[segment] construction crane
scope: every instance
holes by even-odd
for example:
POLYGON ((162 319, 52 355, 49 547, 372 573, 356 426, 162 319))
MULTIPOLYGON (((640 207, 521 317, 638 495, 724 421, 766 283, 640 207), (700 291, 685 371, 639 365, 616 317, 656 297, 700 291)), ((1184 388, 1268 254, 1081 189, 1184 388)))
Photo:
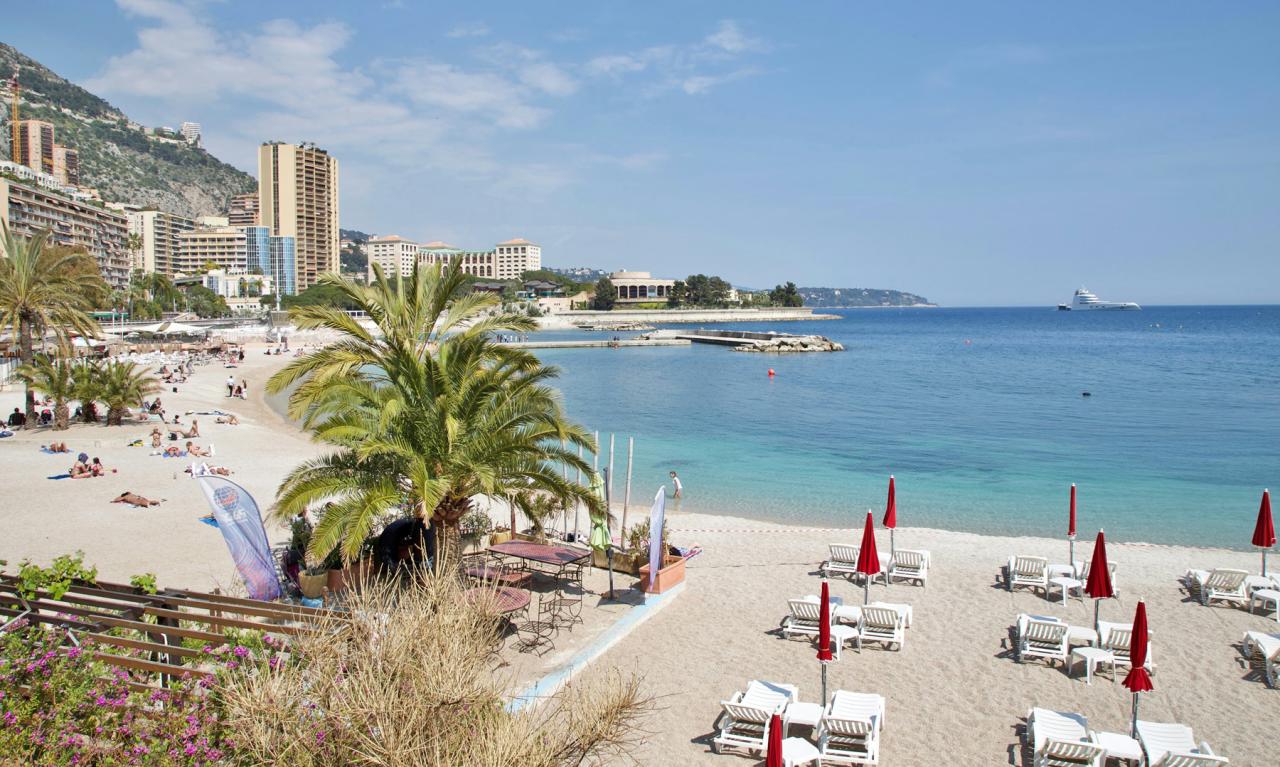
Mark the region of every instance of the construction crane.
POLYGON ((20 87, 16 70, 10 79, 10 89, 12 105, 10 130, 11 134, 11 160, 14 162, 19 162, 19 113, 20 87))

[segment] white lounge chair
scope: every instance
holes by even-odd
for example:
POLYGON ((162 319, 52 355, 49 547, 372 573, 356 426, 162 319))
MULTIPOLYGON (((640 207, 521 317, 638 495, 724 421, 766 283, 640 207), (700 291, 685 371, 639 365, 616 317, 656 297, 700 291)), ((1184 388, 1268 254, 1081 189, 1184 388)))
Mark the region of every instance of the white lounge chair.
POLYGON ((1040 590, 1047 598, 1048 592, 1048 560, 1042 557, 1024 556, 1014 556, 1009 559, 1007 574, 1007 589, 1012 592, 1015 587, 1027 587, 1040 590))
POLYGON ((898 579, 916 581, 922 586, 926 586, 930 559, 929 551, 906 549, 897 549, 893 555, 887 573, 887 581, 891 582, 898 579))
POLYGON ((1228 759, 1215 755, 1207 743, 1201 742, 1197 745, 1191 729, 1185 725, 1174 723, 1159 723, 1146 721, 1138 719, 1136 728, 1139 741, 1147 756, 1148 767, 1216 767, 1229 763, 1228 759))
MULTIPOLYGON (((1098 627, 1099 641, 1098 646, 1102 649, 1112 653, 1116 665, 1131 667, 1132 624, 1113 623, 1100 620, 1098 627)), ((1144 666, 1149 672, 1154 673, 1153 646, 1149 634, 1148 638, 1146 662, 1144 666)))
POLYGON ((1096 744, 1088 729, 1087 719, 1079 714, 1054 711, 1042 708, 1034 708, 1027 714, 1027 739, 1031 741, 1034 767, 1075 766, 1102 767, 1105 750, 1096 744))
POLYGON ((821 614, 821 607, 819 601, 803 598, 788 600, 790 614, 782 619, 780 626, 784 638, 796 634, 818 637, 821 614))
POLYGON ((899 650, 905 645, 905 634, 904 619, 901 613, 892 608, 867 605, 862 608, 861 615, 857 628, 857 635, 856 639, 859 649, 864 641, 880 642, 891 646, 895 644, 899 650))
POLYGON ((1252 667, 1258 670, 1264 677, 1268 685, 1273 688, 1280 688, 1280 633, 1267 633, 1255 631, 1247 631, 1244 636, 1242 647, 1252 667))
POLYGON ((818 746, 821 764, 876 765, 879 761, 879 742, 884 720, 884 698, 878 695, 843 691, 835 691, 817 728, 818 746))
MULTIPOLYGON (((1113 562, 1109 562, 1108 567, 1113 593, 1117 595, 1121 592, 1117 579, 1117 563, 1113 562)), ((1086 561, 1083 566, 1079 580, 1087 584, 1092 563, 1091 561, 1086 561)))
POLYGON ((795 701, 798 697, 798 687, 791 685, 752 680, 748 684, 747 689, 736 693, 728 701, 721 701, 722 711, 718 725, 718 732, 712 742, 713 751, 719 753, 722 748, 733 747, 744 748, 753 751, 764 751, 767 747, 768 724, 774 713, 781 713, 788 703, 795 701))
POLYGON ((830 577, 834 575, 856 575, 859 550, 858 546, 848 544, 830 543, 829 548, 829 559, 823 563, 821 568, 825 576, 830 577))
POLYGON ((1245 583, 1250 573, 1244 570, 1220 568, 1212 571, 1188 570, 1184 580, 1190 594, 1205 605, 1215 600, 1235 603, 1248 607, 1249 596, 1245 583))
POLYGON ((1042 657, 1050 661, 1059 660, 1065 665, 1069 662, 1068 632, 1070 627, 1062 621, 1031 618, 1020 624, 1017 640, 1016 658, 1020 663, 1029 657, 1042 657))

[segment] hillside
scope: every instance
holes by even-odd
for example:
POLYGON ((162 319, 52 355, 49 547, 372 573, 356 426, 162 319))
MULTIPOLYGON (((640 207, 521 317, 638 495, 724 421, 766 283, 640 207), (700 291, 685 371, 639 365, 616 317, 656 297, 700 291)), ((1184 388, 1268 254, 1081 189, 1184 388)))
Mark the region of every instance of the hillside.
POLYGON ((914 294, 895 290, 881 289, 849 288, 800 287, 799 292, 804 297, 804 306, 818 308, 876 307, 932 306, 928 299, 914 294))
MULTIPOLYGON (((0 43, 0 81, 7 81, 17 69, 22 91, 21 118, 44 120, 54 124, 57 143, 76 149, 79 153, 81 184, 98 190, 104 200, 150 206, 189 217, 224 214, 231 195, 256 190, 255 178, 221 161, 201 149, 180 141, 149 135, 113 105, 65 79, 5 43, 0 43)), ((1 159, 9 159, 10 106, 6 88, 0 132, 5 137, 0 152, 1 159)))

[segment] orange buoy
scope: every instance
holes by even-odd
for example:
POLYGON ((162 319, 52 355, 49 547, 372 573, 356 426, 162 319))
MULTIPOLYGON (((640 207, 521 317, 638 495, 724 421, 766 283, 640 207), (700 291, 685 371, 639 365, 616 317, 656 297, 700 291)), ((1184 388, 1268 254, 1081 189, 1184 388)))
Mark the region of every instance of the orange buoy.
POLYGON ((770 377, 774 377, 775 375, 775 370, 771 368, 768 371, 768 376, 770 377))

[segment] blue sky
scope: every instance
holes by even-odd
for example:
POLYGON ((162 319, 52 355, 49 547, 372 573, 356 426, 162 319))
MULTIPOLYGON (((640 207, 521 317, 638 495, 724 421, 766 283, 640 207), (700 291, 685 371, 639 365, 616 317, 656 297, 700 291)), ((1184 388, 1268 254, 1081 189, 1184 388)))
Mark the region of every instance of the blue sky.
POLYGON ((203 123, 207 148, 225 161, 255 173, 255 146, 264 140, 315 141, 341 159, 343 227, 478 248, 519 235, 541 243, 548 265, 646 269, 664 277, 716 272, 743 286, 769 286, 789 279, 805 285, 884 287, 913 291, 948 305, 1052 304, 1083 283, 1106 298, 1154 303, 1275 303, 1280 295, 1280 3, 834 3, 676 2, 624 3, 208 2, 120 1, 22 3, 6 10, 1 38, 149 124, 203 123))

